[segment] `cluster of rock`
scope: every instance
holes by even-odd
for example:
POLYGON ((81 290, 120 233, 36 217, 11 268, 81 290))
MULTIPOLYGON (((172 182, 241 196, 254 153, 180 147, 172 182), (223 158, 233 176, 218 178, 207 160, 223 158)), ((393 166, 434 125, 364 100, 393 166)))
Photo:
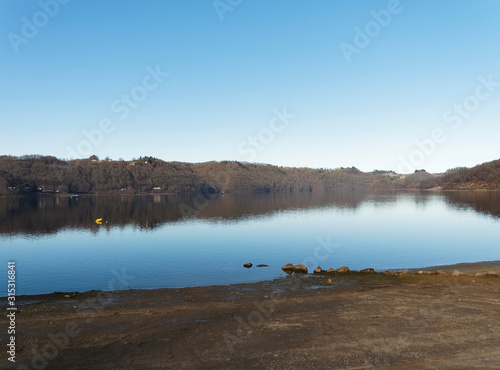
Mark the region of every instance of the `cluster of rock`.
MULTIPOLYGON (((283 271, 291 273, 291 272, 298 273, 308 273, 308 267, 302 264, 293 265, 292 263, 288 263, 282 267, 283 271)), ((329 268, 328 270, 324 270, 319 266, 314 269, 314 273, 349 273, 351 270, 346 266, 341 267, 337 269, 329 268)), ((374 270, 372 269, 367 269, 360 271, 361 272, 374 272, 374 270)))
POLYGON ((286 272, 304 273, 308 273, 308 269, 306 265, 300 264, 294 265, 290 263, 288 263, 282 267, 282 270, 286 272))
MULTIPOLYGON (((486 273, 480 273, 478 272, 473 275, 468 275, 456 270, 450 274, 441 270, 435 271, 421 271, 416 272, 416 275, 452 276, 454 277, 461 276, 488 277, 500 277, 500 275, 494 271, 490 271, 486 273)), ((324 270, 319 266, 312 271, 316 274, 331 274, 335 273, 340 274, 346 274, 351 272, 358 273, 372 274, 376 272, 373 268, 367 268, 359 271, 351 270, 346 266, 341 267, 337 269, 329 268, 328 270, 324 270)), ((308 273, 308 267, 302 264, 293 265, 292 262, 282 266, 282 270, 288 273, 308 273)), ((400 275, 409 275, 413 273, 410 270, 406 269, 399 272, 391 270, 387 270, 382 273, 385 275, 393 276, 400 275)))

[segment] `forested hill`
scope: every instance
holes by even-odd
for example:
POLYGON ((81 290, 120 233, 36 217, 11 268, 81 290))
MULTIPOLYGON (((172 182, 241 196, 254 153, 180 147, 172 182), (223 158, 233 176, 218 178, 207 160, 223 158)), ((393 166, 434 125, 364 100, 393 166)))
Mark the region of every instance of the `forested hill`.
POLYGON ((132 193, 141 192, 160 192, 177 193, 197 191, 210 192, 292 192, 357 189, 377 189, 408 186, 407 182, 397 176, 393 172, 379 171, 372 173, 365 173, 353 168, 344 168, 332 170, 278 167, 270 165, 252 164, 232 161, 197 163, 166 162, 152 157, 145 157, 131 161, 98 160, 95 156, 88 159, 66 161, 48 156, 26 156, 20 157, 0 156, 0 192, 4 194, 13 193, 18 194, 38 192, 83 193, 116 192, 132 193))
POLYGON ((151 157, 143 157, 137 160, 125 161, 100 160, 94 156, 88 159, 72 160, 67 161, 48 156, 0 156, 0 194, 27 194, 40 192, 45 193, 147 193, 151 192, 182 193, 197 191, 218 193, 225 192, 307 192, 311 191, 428 188, 441 187, 445 189, 474 189, 479 188, 498 189, 500 181, 500 160, 488 163, 469 169, 462 168, 451 170, 439 176, 428 173, 422 170, 410 175, 399 175, 391 171, 376 171, 365 173, 355 168, 325 169, 293 168, 261 164, 254 164, 231 161, 196 163, 167 162, 151 157))
POLYGON ((422 181, 421 188, 431 188, 438 187, 444 190, 500 190, 500 159, 489 162, 470 168, 461 167, 448 170, 446 173, 436 177, 422 181))

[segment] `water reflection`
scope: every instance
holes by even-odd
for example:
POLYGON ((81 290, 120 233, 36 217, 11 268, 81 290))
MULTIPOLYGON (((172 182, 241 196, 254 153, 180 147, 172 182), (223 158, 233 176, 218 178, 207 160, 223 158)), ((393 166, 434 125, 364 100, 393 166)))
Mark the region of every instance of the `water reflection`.
POLYGON ((455 209, 466 210, 473 210, 476 212, 498 218, 500 217, 500 192, 494 191, 472 191, 468 192, 457 191, 455 192, 447 192, 445 199, 448 204, 455 209))
POLYGON ((238 283, 273 279, 282 275, 281 266, 288 262, 308 264, 310 270, 317 266, 337 268, 346 265, 353 269, 371 267, 377 269, 411 268, 499 259, 498 241, 500 237, 500 194, 490 192, 454 193, 411 192, 373 193, 355 192, 313 193, 295 194, 226 194, 205 202, 195 196, 153 195, 146 196, 82 197, 75 199, 49 197, 33 198, 0 198, 0 257, 4 262, 14 260, 18 262, 20 294, 49 293, 55 291, 84 291, 94 289, 108 289, 108 283, 119 270, 135 277, 129 286, 135 288, 178 287, 238 283), (318 240, 328 240, 335 244, 331 251, 316 261, 318 240), (198 206, 200 211, 185 221, 181 210, 198 206), (268 264, 268 268, 243 269, 245 262, 268 264), (98 226, 94 221, 101 217, 109 222, 98 226))
MULTIPOLYGON (((0 234, 9 235, 23 234, 28 235, 52 234, 66 228, 91 230, 97 232, 101 227, 110 228, 132 225, 140 229, 154 229, 166 223, 177 222, 189 217, 218 220, 237 220, 289 210, 329 207, 353 211, 357 210, 362 204, 371 203, 377 208, 391 207, 408 198, 408 194, 394 193, 341 192, 319 193, 311 193, 245 194, 235 194, 215 195, 209 200, 193 195, 155 195, 133 196, 91 196, 75 199, 60 197, 16 198, 0 198, 0 234), (109 222, 101 226, 94 223, 96 218, 102 218, 109 222)), ((500 192, 448 192, 443 194, 423 193, 412 193, 411 198, 418 207, 424 207, 432 200, 438 198, 453 208, 459 210, 472 210, 482 214, 500 217, 500 192)))

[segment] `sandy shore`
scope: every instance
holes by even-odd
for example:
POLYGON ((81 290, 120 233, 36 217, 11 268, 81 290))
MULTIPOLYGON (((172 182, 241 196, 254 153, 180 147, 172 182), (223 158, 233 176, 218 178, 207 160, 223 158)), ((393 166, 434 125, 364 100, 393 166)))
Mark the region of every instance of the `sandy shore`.
MULTIPOLYGON (((331 369, 335 368, 354 369, 386 368, 401 369, 455 369, 500 368, 500 277, 445 276, 362 274, 347 275, 293 275, 272 281, 235 285, 178 289, 132 290, 111 292, 61 293, 47 295, 18 297, 19 311, 16 316, 16 364, 10 368, 35 369, 219 369, 223 368, 260 369, 331 369)), ((444 270, 467 272, 500 270, 500 262, 438 268, 444 270)), ((1 367, 10 367, 4 352, 1 367)), ((6 328, 8 324, 3 314, 1 325, 6 328)), ((1 309, 7 308, 3 299, 1 309)))
POLYGON ((465 274, 473 275, 476 273, 486 273, 490 271, 497 273, 500 273, 500 261, 483 261, 485 262, 468 263, 464 263, 449 265, 435 266, 417 269, 412 269, 409 271, 416 272, 422 270, 426 270, 435 271, 440 270, 451 274, 455 271, 461 272, 465 274))

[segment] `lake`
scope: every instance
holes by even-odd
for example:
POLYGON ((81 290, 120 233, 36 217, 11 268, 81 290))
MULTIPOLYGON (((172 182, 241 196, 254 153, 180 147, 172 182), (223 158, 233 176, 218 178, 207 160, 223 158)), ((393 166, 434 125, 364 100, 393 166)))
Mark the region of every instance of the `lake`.
POLYGON ((213 195, 208 199, 192 195, 84 196, 75 199, 60 197, 16 198, 0 198, 0 253, 6 277, 7 261, 16 261, 17 294, 24 294, 141 288, 180 287, 239 283, 273 279, 282 275, 281 266, 289 262, 306 264, 310 270, 319 265, 323 268, 347 266, 352 269, 372 267, 378 270, 412 268, 455 263, 500 260, 500 192, 456 192, 438 193, 402 192, 382 193, 356 192, 314 193, 213 195), (255 264, 250 270, 242 267, 247 261, 255 264), (103 218, 102 226, 95 223, 97 218, 103 218), (265 263, 269 267, 254 267, 265 263))

